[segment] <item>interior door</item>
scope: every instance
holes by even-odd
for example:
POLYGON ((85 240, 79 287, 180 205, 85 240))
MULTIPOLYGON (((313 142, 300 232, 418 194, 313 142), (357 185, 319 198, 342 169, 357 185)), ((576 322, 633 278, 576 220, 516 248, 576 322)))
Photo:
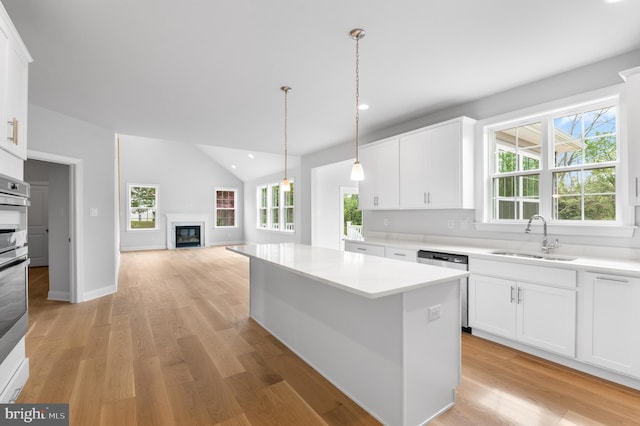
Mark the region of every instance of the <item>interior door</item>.
POLYGON ((28 209, 28 236, 29 256, 31 260, 30 267, 43 266, 48 266, 49 262, 48 247, 48 195, 49 189, 48 184, 33 184, 31 187, 31 205, 28 209))

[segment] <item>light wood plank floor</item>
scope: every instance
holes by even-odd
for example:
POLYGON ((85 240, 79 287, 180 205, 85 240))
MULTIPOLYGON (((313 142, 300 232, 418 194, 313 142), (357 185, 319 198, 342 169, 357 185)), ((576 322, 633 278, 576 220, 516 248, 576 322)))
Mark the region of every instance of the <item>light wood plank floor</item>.
MULTIPOLYGON (((47 300, 47 268, 30 268, 30 326, 27 338, 27 355, 30 359, 31 374, 18 402, 45 403, 63 402, 70 404, 71 425, 373 425, 377 422, 248 317, 248 259, 217 247, 204 249, 122 253, 118 294, 75 305, 47 300)), ((463 335, 463 381, 457 391, 458 401, 455 407, 435 420, 437 425, 640 425, 640 392, 606 382, 469 335, 463 335)))

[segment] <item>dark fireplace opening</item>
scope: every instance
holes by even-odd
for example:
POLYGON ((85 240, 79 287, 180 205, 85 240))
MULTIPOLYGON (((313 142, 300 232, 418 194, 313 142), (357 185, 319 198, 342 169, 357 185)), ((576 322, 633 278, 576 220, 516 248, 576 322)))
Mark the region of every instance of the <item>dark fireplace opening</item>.
POLYGON ((200 225, 189 225, 181 226, 175 225, 175 234, 176 248, 191 247, 201 247, 200 225))

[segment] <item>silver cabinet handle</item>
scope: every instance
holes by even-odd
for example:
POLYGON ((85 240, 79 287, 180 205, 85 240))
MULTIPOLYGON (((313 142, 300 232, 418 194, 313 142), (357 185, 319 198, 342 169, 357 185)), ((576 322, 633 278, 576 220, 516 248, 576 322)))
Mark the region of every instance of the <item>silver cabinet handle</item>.
POLYGON ((515 288, 512 284, 512 286, 510 286, 510 303, 513 303, 515 299, 514 298, 514 292, 515 288))
POLYGON ((607 277, 599 276, 597 276, 596 279, 606 281, 616 282, 623 283, 629 283, 629 281, 625 279, 619 279, 607 277))
POLYGON ((520 287, 518 287, 517 290, 517 302, 519 305, 522 301, 522 291, 521 293, 522 288, 520 287))
POLYGON ((423 196, 424 200, 424 204, 427 204, 427 194, 425 191, 423 196))
POLYGON ((18 119, 14 117, 13 120, 12 120, 7 123, 13 127, 12 136, 13 137, 9 137, 6 139, 10 140, 13 144, 18 145, 18 134, 19 124, 18 119))
POLYGON ((364 251, 365 251, 368 249, 359 247, 358 246, 357 250, 364 251))
POLYGON ((402 253, 394 253, 395 256, 401 256, 403 257, 407 255, 403 253, 402 253))
POLYGON ((635 179, 635 194, 636 198, 638 197, 639 193, 639 182, 638 184, 639 179, 637 176, 635 179))
POLYGON ((427 194, 427 204, 431 204, 431 194, 429 191, 427 194))

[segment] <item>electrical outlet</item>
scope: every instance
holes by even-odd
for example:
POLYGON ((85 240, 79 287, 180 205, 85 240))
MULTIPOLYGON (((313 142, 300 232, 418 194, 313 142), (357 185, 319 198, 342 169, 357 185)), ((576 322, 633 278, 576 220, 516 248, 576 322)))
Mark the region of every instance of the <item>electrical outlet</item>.
POLYGON ((383 220, 383 224, 385 227, 388 226, 389 222, 388 218, 384 218, 383 220))
POLYGON ((448 229, 453 229, 454 227, 454 220, 452 219, 448 219, 447 225, 448 229))
POLYGON ((439 318, 440 318, 441 305, 436 305, 428 308, 428 313, 429 321, 433 321, 438 319, 439 318))
POLYGON ((98 208, 96 207, 92 207, 94 208, 90 208, 90 213, 89 211, 90 216, 94 216, 92 217, 98 216, 98 208))

